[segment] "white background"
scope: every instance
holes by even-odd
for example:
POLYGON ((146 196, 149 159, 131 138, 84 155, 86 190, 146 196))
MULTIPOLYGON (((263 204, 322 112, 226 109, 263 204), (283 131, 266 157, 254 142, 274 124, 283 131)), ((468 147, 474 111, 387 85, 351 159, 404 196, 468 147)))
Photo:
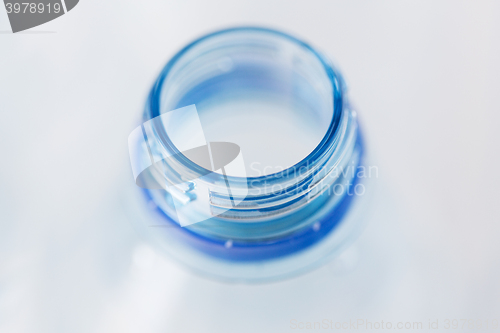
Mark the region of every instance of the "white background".
POLYGON ((51 22, 22 33, 12 35, 5 10, 0 10, 0 332, 293 332, 291 322, 359 319, 399 322, 438 320, 442 331, 446 319, 500 320, 500 212, 499 197, 500 175, 500 2, 486 1, 102 1, 82 0, 71 12, 51 22), (259 25, 285 30, 332 55, 345 77, 381 174, 377 180, 384 189, 377 195, 377 209, 357 245, 356 260, 336 261, 312 273, 288 281, 257 286, 229 285, 194 276, 154 251, 133 226, 122 197, 127 182, 132 182, 127 157, 127 137, 138 121, 147 92, 165 62, 184 45, 207 32, 237 25, 259 25))

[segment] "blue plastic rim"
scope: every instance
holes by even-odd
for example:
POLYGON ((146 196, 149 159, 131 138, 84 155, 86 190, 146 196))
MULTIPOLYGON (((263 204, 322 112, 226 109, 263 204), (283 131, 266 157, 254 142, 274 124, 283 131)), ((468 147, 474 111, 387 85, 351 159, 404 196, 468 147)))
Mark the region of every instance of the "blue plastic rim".
MULTIPOLYGON (((272 34, 287 39, 311 52, 319 60, 332 84, 333 103, 334 107, 332 120, 326 134, 316 148, 307 156, 297 164, 281 172, 251 179, 254 184, 270 182, 275 178, 294 177, 295 171, 312 164, 326 153, 327 148, 332 144, 339 126, 342 113, 344 106, 344 82, 341 76, 325 58, 312 47, 306 43, 294 37, 282 32, 270 29, 258 27, 237 27, 215 32, 204 36, 196 40, 185 47, 175 55, 172 58, 163 69, 159 77, 153 86, 147 101, 145 113, 145 121, 161 115, 160 97, 163 84, 170 71, 180 58, 195 46, 208 39, 225 34, 240 32, 258 32, 272 34)), ((158 134, 164 145, 168 146, 175 154, 181 164, 188 165, 190 169, 196 171, 201 174, 207 174, 208 171, 191 161, 181 154, 162 129, 158 128, 158 134)), ((214 173, 209 174, 221 181, 223 180, 222 176, 214 173)), ((174 108, 179 108, 187 105, 178 105, 174 108)), ((238 181, 234 179, 231 181, 238 181)))
MULTIPOLYGON (((315 244, 334 231, 348 211, 356 195, 352 194, 343 196, 339 202, 324 216, 311 225, 272 240, 252 241, 222 240, 201 235, 187 228, 180 227, 173 219, 157 205, 155 209, 160 215, 165 224, 169 226, 169 232, 180 241, 206 254, 220 259, 243 262, 268 260, 282 257, 305 250, 315 244)), ((326 134, 316 148, 301 161, 292 167, 281 172, 260 177, 249 178, 248 182, 254 184, 270 182, 279 178, 294 177, 296 170, 313 164, 322 158, 333 144, 341 122, 341 117, 347 104, 344 98, 344 84, 341 75, 333 68, 331 64, 312 47, 296 38, 281 32, 265 28, 247 27, 240 27, 219 31, 202 37, 188 45, 179 52, 167 63, 153 87, 149 95, 144 115, 146 121, 160 115, 161 110, 160 97, 163 84, 171 69, 182 56, 196 45, 210 38, 224 34, 239 32, 257 32, 271 34, 287 39, 308 50, 315 55, 322 65, 332 85, 333 107, 334 107, 332 119, 326 134)), ((363 164, 364 146, 361 134, 358 128, 354 150, 358 150, 359 158, 356 165, 355 175, 348 186, 348 191, 353 194, 355 186, 359 183, 358 170, 363 164)), ((176 154, 179 162, 200 173, 208 173, 205 169, 191 161, 181 154, 176 154)), ((167 134, 158 129, 161 142, 174 151, 179 152, 169 139, 167 134)), ((154 200, 150 190, 144 189, 143 192, 148 203, 154 200)), ((219 174, 211 173, 211 177, 223 177, 219 174)))

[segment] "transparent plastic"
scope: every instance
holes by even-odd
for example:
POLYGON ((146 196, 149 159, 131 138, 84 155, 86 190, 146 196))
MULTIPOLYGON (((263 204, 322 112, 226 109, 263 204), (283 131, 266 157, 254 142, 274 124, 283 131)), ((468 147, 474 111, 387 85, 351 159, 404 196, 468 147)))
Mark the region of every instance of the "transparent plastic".
POLYGON ((359 174, 364 171, 364 149, 356 114, 347 101, 343 79, 327 58, 305 43, 281 32, 260 28, 236 28, 210 34, 188 45, 169 61, 151 90, 144 113, 142 132, 137 131, 137 142, 132 139, 131 146, 147 144, 152 163, 160 160, 155 177, 168 185, 162 188, 145 188, 142 193, 149 207, 148 232, 169 255, 202 274, 233 281, 267 281, 300 273, 319 264, 340 251, 355 234, 360 225, 351 212, 365 191, 359 174), (238 146, 238 157, 228 164, 204 165, 191 157, 185 148, 204 144, 212 155, 223 142, 238 146), (172 113, 172 110, 190 110, 182 113, 172 113), (237 168, 229 166, 239 163, 237 168))

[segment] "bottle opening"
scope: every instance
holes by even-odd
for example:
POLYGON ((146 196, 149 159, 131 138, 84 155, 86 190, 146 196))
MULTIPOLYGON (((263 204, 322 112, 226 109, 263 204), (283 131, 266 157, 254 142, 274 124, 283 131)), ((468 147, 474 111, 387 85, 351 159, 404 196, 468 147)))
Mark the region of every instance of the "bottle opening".
MULTIPOLYGON (((334 108, 334 87, 322 61, 315 52, 305 45, 288 36, 262 29, 234 29, 215 34, 197 41, 186 48, 173 60, 161 86, 159 113, 164 113, 194 104, 198 111, 199 120, 194 117, 179 117, 170 122, 167 133, 188 145, 200 140, 197 133, 186 130, 195 126, 194 122, 200 121, 206 142, 229 142, 235 144, 242 150, 247 178, 266 176, 281 172, 294 166, 308 157, 320 144, 328 132, 333 119, 334 108)), ((238 177, 229 171, 227 176, 238 177)))

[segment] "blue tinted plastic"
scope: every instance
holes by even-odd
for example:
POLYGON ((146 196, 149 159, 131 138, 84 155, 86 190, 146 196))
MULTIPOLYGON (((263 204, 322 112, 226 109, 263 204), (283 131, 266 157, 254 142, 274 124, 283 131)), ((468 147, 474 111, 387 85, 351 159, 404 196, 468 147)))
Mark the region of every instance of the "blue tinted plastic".
MULTIPOLYGON (((164 190, 143 190, 147 200, 155 204, 161 225, 166 227, 162 235, 169 253, 194 268, 203 271, 212 270, 205 263, 212 261, 223 270, 214 268, 209 274, 246 279, 284 274, 283 270, 274 274, 271 267, 263 274, 248 275, 243 267, 288 258, 293 254, 304 253, 318 244, 326 244, 345 217, 357 195, 355 190, 360 181, 358 172, 363 165, 364 150, 356 115, 347 103, 343 79, 327 59, 307 44, 284 33, 262 28, 235 28, 214 33, 201 38, 185 47, 168 62, 151 91, 144 111, 144 121, 155 118, 168 111, 196 104, 201 119, 208 123, 246 116, 239 108, 247 101, 265 103, 298 109, 290 112, 300 113, 304 123, 298 123, 293 132, 287 132, 274 125, 281 138, 283 154, 294 153, 303 128, 317 127, 317 142, 302 149, 309 152, 299 158, 286 160, 289 165, 278 172, 266 172, 279 164, 278 160, 262 155, 272 162, 268 169, 257 170, 258 175, 249 175, 245 178, 227 175, 231 183, 248 188, 248 192, 237 205, 205 221, 184 227, 179 226, 173 207, 174 196, 164 190), (218 113, 225 103, 231 103, 227 113, 218 113)), ((186 205, 193 203, 201 196, 208 196, 214 213, 219 207, 226 207, 233 198, 215 191, 201 192, 204 184, 221 185, 225 180, 222 174, 208 171, 182 154, 172 142, 166 130, 159 125, 154 127, 155 135, 161 146, 173 156, 168 166, 181 178, 188 175, 194 180, 189 192, 194 195, 186 205)), ((244 126, 235 131, 243 136, 260 135, 271 141, 277 134, 256 130, 254 126, 244 126)), ((295 261, 296 271, 322 258, 315 257, 295 261)), ((259 149, 266 150, 266 144, 256 145, 250 161, 258 163, 259 149)), ((268 118, 277 124, 289 122, 284 110, 278 119, 268 118)), ((212 136, 220 135, 220 129, 214 122, 212 136)), ((290 273, 295 267, 289 267, 285 271, 290 273)), ((339 247, 337 241, 330 248, 339 247)), ((182 122, 176 127, 182 130, 182 122)), ((329 250, 322 250, 324 256, 329 250)), ((281 146, 275 145, 279 152, 281 146)))

